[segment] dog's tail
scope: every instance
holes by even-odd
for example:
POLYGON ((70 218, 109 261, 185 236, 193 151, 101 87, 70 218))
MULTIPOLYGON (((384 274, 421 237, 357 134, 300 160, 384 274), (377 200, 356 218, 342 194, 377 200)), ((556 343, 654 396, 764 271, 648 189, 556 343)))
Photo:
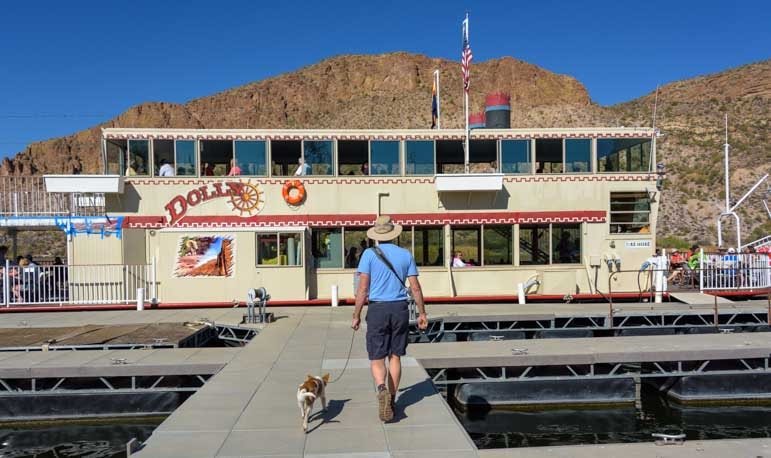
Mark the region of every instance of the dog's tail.
POLYGON ((311 401, 315 401, 316 397, 317 397, 316 394, 315 394, 311 392, 305 392, 301 393, 298 393, 298 398, 303 399, 309 398, 311 401))

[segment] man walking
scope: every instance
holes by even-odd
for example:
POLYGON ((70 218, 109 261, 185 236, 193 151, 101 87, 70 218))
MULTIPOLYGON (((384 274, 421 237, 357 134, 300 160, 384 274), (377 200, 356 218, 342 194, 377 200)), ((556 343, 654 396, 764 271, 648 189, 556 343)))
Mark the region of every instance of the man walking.
POLYGON ((380 216, 373 227, 367 231, 368 238, 377 241, 379 245, 368 249, 362 254, 358 265, 359 281, 351 327, 357 331, 360 325, 362 308, 368 297, 366 344, 372 376, 377 387, 378 412, 381 421, 392 421, 394 403, 401 376, 401 359, 406 353, 409 325, 408 294, 404 279, 408 279, 410 288, 419 312, 418 319, 418 329, 426 329, 428 323, 415 260, 409 251, 390 243, 402 233, 402 226, 392 223, 390 216, 380 216), (386 374, 386 357, 388 357, 388 374, 386 374))

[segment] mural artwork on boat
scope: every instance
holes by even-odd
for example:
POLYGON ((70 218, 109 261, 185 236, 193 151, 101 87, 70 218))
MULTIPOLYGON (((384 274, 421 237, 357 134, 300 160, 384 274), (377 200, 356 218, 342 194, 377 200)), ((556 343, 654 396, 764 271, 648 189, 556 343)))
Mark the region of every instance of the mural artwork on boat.
POLYGON ((201 277, 231 277, 234 273, 235 241, 233 235, 197 235, 193 236, 180 236, 179 243, 173 274, 174 278, 201 277))

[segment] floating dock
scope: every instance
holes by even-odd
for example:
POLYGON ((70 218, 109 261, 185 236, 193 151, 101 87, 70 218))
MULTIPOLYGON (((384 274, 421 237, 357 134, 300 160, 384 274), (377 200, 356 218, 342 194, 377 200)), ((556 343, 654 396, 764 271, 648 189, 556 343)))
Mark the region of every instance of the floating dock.
MULTIPOLYGON (((771 451, 771 439, 688 441, 682 446, 657 446, 651 443, 493 450, 478 450, 427 373, 443 366, 472 363, 471 350, 487 365, 492 363, 593 365, 654 358, 657 362, 699 358, 767 359, 771 353, 771 333, 762 332, 709 335, 678 335, 651 337, 610 337, 599 339, 551 339, 519 341, 449 342, 411 345, 405 360, 401 389, 397 401, 397 421, 385 425, 377 420, 375 398, 364 343, 364 331, 354 334, 351 358, 343 378, 328 387, 329 410, 322 414, 317 402, 307 435, 302 432, 295 397, 296 387, 307 374, 330 373, 333 378, 341 373, 351 343, 350 308, 271 308, 278 320, 266 326, 256 325, 257 335, 245 347, 231 348, 121 350, 98 350, 83 352, 1 354, 0 366, 25 372, 57 370, 57 364, 75 373, 85 365, 93 376, 98 368, 108 371, 157 370, 156 374, 173 367, 209 364, 214 373, 157 428, 145 445, 134 452, 131 457, 230 457, 234 456, 385 457, 620 456, 681 456, 685 452, 700 456, 759 456, 771 451), (141 360, 131 355, 146 354, 141 360)), ((17 328, 22 320, 26 327, 79 326, 88 323, 105 324, 178 323, 203 319, 239 327, 243 311, 238 309, 131 311, 7 315, 0 317, 0 327, 17 328)), ((431 318, 492 317, 516 321, 526 315, 552 316, 558 321, 571 317, 602 316, 607 304, 557 304, 549 306, 474 305, 429 306, 431 318)), ((662 314, 694 310, 680 303, 661 306, 622 304, 615 315, 638 312, 662 314)), ((765 317, 765 301, 726 306, 726 312, 765 317)))

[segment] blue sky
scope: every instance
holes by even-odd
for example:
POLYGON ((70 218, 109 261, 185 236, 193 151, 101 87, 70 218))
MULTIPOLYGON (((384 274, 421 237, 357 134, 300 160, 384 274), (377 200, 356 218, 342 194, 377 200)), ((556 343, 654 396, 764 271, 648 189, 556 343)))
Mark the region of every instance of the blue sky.
POLYGON ((181 102, 296 69, 334 55, 353 53, 379 53, 402 50, 457 60, 459 56, 460 22, 465 11, 471 14, 471 43, 476 62, 509 55, 557 72, 571 75, 583 82, 596 102, 606 105, 628 100, 652 91, 655 85, 771 58, 771 1, 613 1, 581 2, 541 0, 537 2, 500 1, 384 2, 276 2, 189 0, 184 2, 136 1, 5 1, 0 8, 0 158, 22 150, 27 143, 71 133, 111 118, 131 106, 146 101, 181 102))

